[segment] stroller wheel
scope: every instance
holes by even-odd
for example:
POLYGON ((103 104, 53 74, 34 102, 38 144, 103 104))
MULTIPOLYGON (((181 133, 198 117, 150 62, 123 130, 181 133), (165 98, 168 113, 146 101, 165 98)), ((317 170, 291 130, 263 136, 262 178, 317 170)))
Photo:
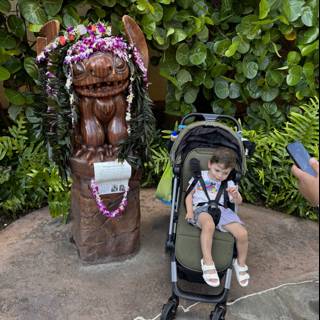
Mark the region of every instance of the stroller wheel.
POLYGON ((226 305, 222 304, 217 304, 214 310, 211 312, 210 316, 210 320, 225 320, 226 311, 226 305))
POLYGON ((179 299, 176 297, 170 297, 167 304, 164 304, 162 309, 161 316, 160 320, 172 320, 175 318, 177 309, 179 304, 179 299))

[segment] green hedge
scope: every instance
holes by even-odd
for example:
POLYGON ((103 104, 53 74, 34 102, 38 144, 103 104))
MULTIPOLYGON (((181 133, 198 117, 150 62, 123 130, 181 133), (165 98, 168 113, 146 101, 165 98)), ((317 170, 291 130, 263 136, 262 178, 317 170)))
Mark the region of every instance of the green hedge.
POLYGON ((293 163, 286 150, 287 144, 296 140, 298 140, 302 142, 311 155, 319 159, 319 99, 311 99, 309 103, 299 106, 303 113, 293 112, 289 114, 287 122, 280 129, 273 129, 269 134, 262 131, 244 130, 244 136, 257 144, 253 158, 248 161, 248 172, 242 182, 242 191, 247 201, 254 203, 262 201, 266 206, 272 208, 314 220, 319 219, 317 210, 310 207, 306 201, 300 194, 297 188, 297 179, 292 175, 290 170, 293 163))
MULTIPOLYGON (((168 80, 168 91, 166 99, 166 112, 181 115, 194 110, 244 116, 246 128, 257 130, 256 139, 275 135, 274 128, 282 128, 290 113, 294 111, 304 115, 305 110, 294 106, 306 103, 318 92, 319 55, 318 0, 245 0, 240 2, 228 0, 203 1, 191 0, 82 0, 55 1, 49 0, 17 0, 17 6, 13 8, 13 1, 0 0, 0 79, 3 83, 6 98, 9 102, 9 118, 0 117, 0 127, 2 155, 12 137, 9 129, 19 125, 19 121, 26 119, 26 131, 19 141, 26 143, 25 147, 31 155, 24 159, 24 154, 9 148, 0 160, 0 186, 5 192, 1 194, 1 203, 7 203, 5 212, 16 212, 38 206, 47 201, 51 175, 55 175, 53 166, 44 155, 46 146, 35 148, 38 143, 38 116, 34 107, 39 100, 38 71, 35 63, 34 40, 43 24, 52 19, 58 19, 64 27, 92 20, 107 20, 112 22, 115 34, 122 31, 121 18, 122 14, 129 14, 139 23, 155 55, 151 59, 151 63, 160 64, 160 74, 168 80), (43 167, 49 167, 49 174, 41 170, 33 172, 34 160, 40 153, 43 167), (8 187, 15 180, 27 185, 30 192, 26 197, 17 184, 14 190, 8 187), (44 186, 32 183, 31 171, 34 175, 44 186), (19 169, 23 162, 23 172, 19 169)), ((269 170, 267 176, 272 176, 277 170, 261 159, 261 163, 253 171, 253 181, 262 181, 258 169, 269 170)), ((273 199, 273 188, 266 196, 268 206, 281 206, 285 198, 273 199)), ((271 152, 277 152, 275 143, 268 143, 266 137, 264 147, 271 152)), ((248 198, 253 197, 255 189, 248 184, 248 198)), ((53 188, 50 199, 56 194, 60 197, 61 193, 53 188)))

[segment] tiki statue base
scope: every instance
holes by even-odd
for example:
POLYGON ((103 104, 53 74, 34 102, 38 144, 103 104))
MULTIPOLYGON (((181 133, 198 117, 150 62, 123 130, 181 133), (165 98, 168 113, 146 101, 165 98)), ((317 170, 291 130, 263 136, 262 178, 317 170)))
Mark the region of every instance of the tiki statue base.
MULTIPOLYGON (((140 174, 134 171, 129 181, 128 206, 121 216, 113 219, 107 218, 101 214, 93 198, 89 189, 90 182, 94 175, 93 166, 82 160, 74 158, 70 158, 73 181, 71 199, 71 227, 72 237, 82 261, 91 264, 103 263, 123 260, 133 255, 138 251, 140 244, 140 201, 139 197, 140 189, 140 174)), ((122 198, 122 193, 100 196, 109 210, 113 210, 117 208, 122 198)))

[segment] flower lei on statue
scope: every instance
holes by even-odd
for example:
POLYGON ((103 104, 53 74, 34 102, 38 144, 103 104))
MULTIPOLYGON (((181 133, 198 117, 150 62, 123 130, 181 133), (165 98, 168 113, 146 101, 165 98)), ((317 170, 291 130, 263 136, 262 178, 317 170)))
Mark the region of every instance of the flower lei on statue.
MULTIPOLYGON (((96 52, 111 52, 128 63, 130 71, 130 81, 128 89, 126 118, 128 133, 128 139, 121 144, 118 156, 120 161, 125 159, 134 167, 141 167, 143 162, 148 158, 148 149, 154 135, 155 121, 151 108, 151 101, 147 92, 148 85, 147 72, 139 51, 120 36, 112 36, 111 27, 105 23, 99 22, 95 24, 81 25, 74 27, 69 27, 51 42, 36 58, 39 69, 39 81, 43 94, 37 107, 36 112, 41 120, 39 124, 39 132, 47 143, 50 158, 58 165, 62 177, 68 178, 68 160, 71 155, 71 132, 76 129, 76 125, 78 121, 77 97, 73 89, 71 68, 72 64, 88 58, 96 52)), ((113 211, 107 210, 100 197, 98 187, 93 180, 90 186, 93 196, 101 213, 107 217, 115 217, 121 214, 127 205, 128 187, 124 193, 123 198, 118 208, 113 211)))

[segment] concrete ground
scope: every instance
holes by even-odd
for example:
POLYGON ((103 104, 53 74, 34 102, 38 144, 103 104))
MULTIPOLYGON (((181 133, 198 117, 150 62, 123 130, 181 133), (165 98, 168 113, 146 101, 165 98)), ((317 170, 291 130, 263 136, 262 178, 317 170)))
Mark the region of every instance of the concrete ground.
MULTIPOLYGON (((63 225, 50 217, 47 208, 36 211, 15 222, 0 232, 0 320, 155 320, 160 319, 161 308, 171 294, 169 258, 164 251, 169 215, 169 209, 154 198, 154 189, 143 189, 141 193, 141 248, 137 255, 130 259, 120 262, 96 265, 85 265, 79 260, 76 249, 70 241, 70 225, 63 225)), ((229 300, 227 320, 311 320, 319 318, 319 228, 317 223, 296 218, 263 208, 245 204, 241 206, 240 215, 247 225, 250 238, 250 245, 248 261, 251 277, 250 287, 244 289, 239 287, 234 276, 229 300)), ((176 319, 180 320, 184 319, 197 320, 208 319, 213 306, 181 300, 176 319)))

